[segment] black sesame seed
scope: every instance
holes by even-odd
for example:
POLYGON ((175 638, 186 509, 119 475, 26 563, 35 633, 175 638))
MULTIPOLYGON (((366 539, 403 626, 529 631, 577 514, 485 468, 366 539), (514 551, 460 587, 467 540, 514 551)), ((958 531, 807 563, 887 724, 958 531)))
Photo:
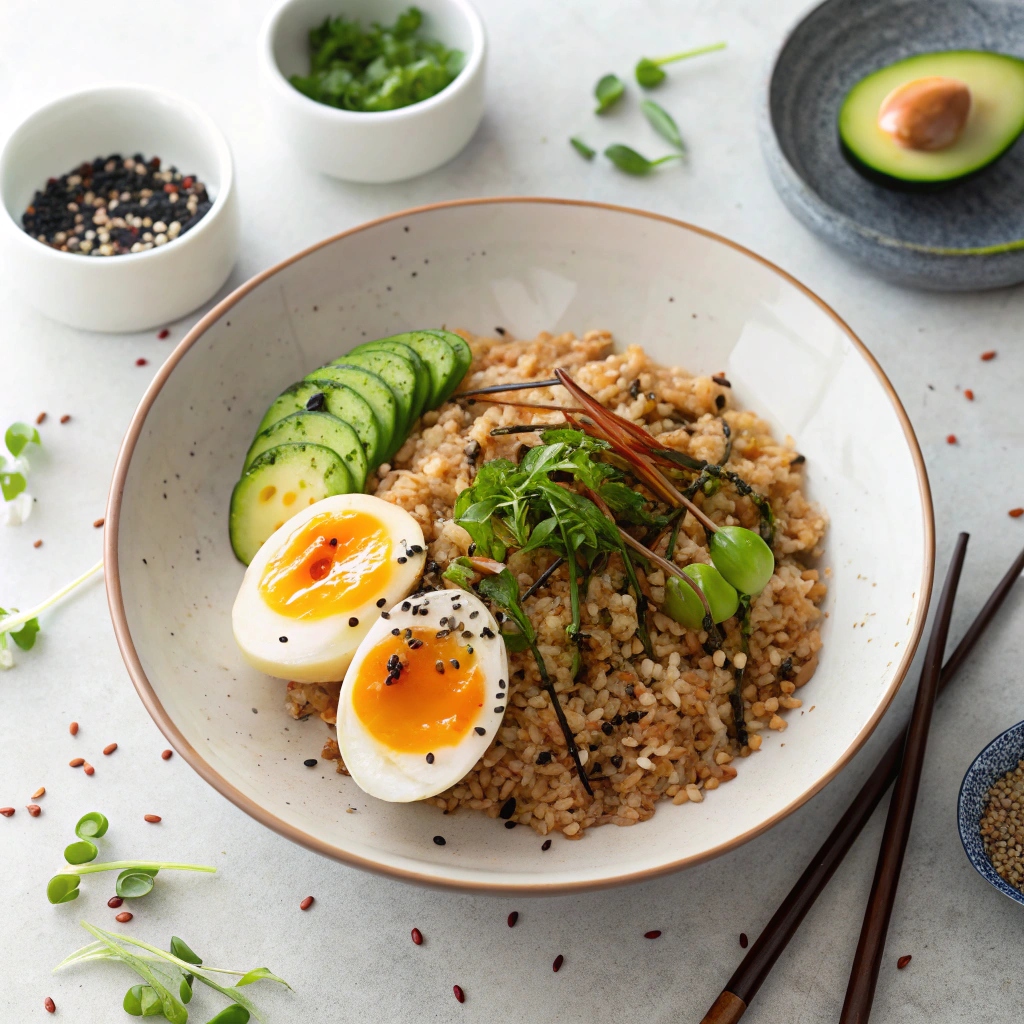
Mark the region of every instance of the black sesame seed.
POLYGON ((411 548, 411 552, 414 554, 418 554, 423 552, 424 548, 420 545, 413 545, 411 548))
POLYGON ((507 820, 509 821, 505 821, 504 826, 507 829, 511 829, 515 828, 517 823, 511 820, 507 820))
POLYGON ((467 646, 466 650, 468 654, 472 655, 474 653, 474 649, 472 646, 468 645, 467 646))
POLYGON ((433 753, 427 753, 425 759, 428 764, 433 764, 435 760, 435 757, 433 753))
POLYGON ((396 627, 391 630, 391 634, 394 636, 399 636, 401 631, 396 627))
POLYGON ((354 627, 358 626, 359 622, 358 618, 353 616, 349 618, 348 623, 349 627, 354 627))
POLYGON ((279 638, 279 642, 283 643, 287 643, 288 641, 288 637, 286 636, 280 636, 279 638))
POLYGON ((498 693, 494 695, 496 700, 500 700, 504 699, 505 695, 506 694, 500 693, 498 693))
POLYGON ((468 549, 467 554, 471 557, 475 554, 477 546, 475 543, 471 543, 468 549))
POLYGON ((386 598, 379 598, 375 605, 379 608, 383 608, 387 603, 386 598))
POLYGON ((397 559, 398 564, 404 564, 407 562, 407 558, 404 556, 399 556, 397 559))
POLYGON ((552 843, 552 839, 546 839, 541 847, 542 851, 546 851, 550 849, 552 843))
POLYGON ((477 726, 474 730, 477 734, 482 736, 486 734, 485 728, 477 726))
POLYGON ((322 392, 317 392, 309 398, 306 404, 307 411, 322 411, 326 405, 326 395, 322 392))
POLYGON ((315 758, 304 759, 303 765, 310 768, 317 766, 318 760, 315 758))
POLYGON ((543 751, 538 754, 536 762, 539 765, 544 765, 550 763, 552 759, 552 754, 547 751, 543 751))
POLYGON ((495 619, 499 624, 505 620, 505 614, 498 610, 495 614, 495 619))
POLYGON ((409 641, 409 647, 415 650, 421 648, 425 642, 417 638, 409 641))
POLYGON ((494 638, 495 634, 489 627, 485 626, 481 631, 480 636, 483 638, 494 638))
POLYGON ((438 631, 435 635, 435 639, 444 639, 450 634, 450 630, 446 629, 443 629, 438 631))
POLYGON ((433 836, 433 841, 435 845, 442 846, 446 845, 446 841, 444 837, 439 835, 433 836))
POLYGON ((411 611, 413 616, 418 615, 420 610, 420 605, 413 605, 411 611))
POLYGON ((630 711, 625 717, 626 722, 632 724, 636 724, 639 720, 639 714, 635 711, 630 711))
POLYGON ((443 660, 437 660, 435 664, 436 671, 441 674, 444 674, 445 670, 443 660))
POLYGON ((503 804, 499 812, 499 817, 507 821, 515 813, 517 801, 515 797, 509 797, 503 804))
POLYGON ((458 660, 454 659, 450 659, 450 663, 453 668, 457 670, 460 668, 460 664, 458 660))
POLYGON ((614 767, 618 768, 622 766, 623 759, 621 755, 613 755, 610 760, 614 767))
POLYGON ((495 713, 499 714, 503 713, 505 709, 504 706, 498 706, 493 709, 495 713))
POLYGON ((381 618, 385 619, 386 620, 390 619, 390 613, 386 611, 382 611, 381 614, 381 618))
POLYGON ((479 610, 474 610, 469 614, 469 618, 472 619, 476 618, 479 614, 479 610))
POLYGON ((337 538, 332 538, 329 543, 331 547, 337 547, 338 543, 338 542, 337 538))
POLYGON ((715 401, 716 408, 720 410, 725 406, 726 402, 725 396, 721 394, 716 396, 715 401))
POLYGON ((635 690, 633 684, 628 684, 625 688, 626 695, 631 698, 635 698, 635 690))
POLYGON ((406 612, 410 610, 411 606, 410 602, 404 601, 401 606, 401 610, 406 612))
POLYGON ((461 635, 463 639, 471 639, 474 634, 470 631, 463 631, 461 635))
POLYGON ((500 689, 504 690, 506 686, 507 685, 505 680, 503 679, 499 679, 498 685, 500 689))
POLYGON ((612 726, 617 726, 623 724, 623 716, 620 714, 616 714, 611 721, 612 726))
POLYGON ((610 722, 606 722, 601 725, 602 730, 606 735, 610 735, 613 733, 614 729, 610 722))

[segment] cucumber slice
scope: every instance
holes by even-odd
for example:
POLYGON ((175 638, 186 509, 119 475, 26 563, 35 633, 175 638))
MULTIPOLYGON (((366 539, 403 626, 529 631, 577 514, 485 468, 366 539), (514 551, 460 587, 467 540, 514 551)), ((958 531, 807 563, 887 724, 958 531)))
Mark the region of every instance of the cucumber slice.
POLYGON ((421 358, 426 365, 430 378, 431 389, 427 409, 437 408, 458 384, 452 382, 458 371, 458 361, 454 349, 443 339, 427 331, 415 331, 393 336, 382 341, 403 343, 413 349, 421 358))
POLYGON ((284 444, 263 452, 242 476, 232 492, 229 517, 229 534, 233 551, 242 562, 248 565, 259 549, 275 530, 300 510, 328 496, 349 492, 352 484, 351 477, 341 457, 329 448, 312 444, 284 444))
POLYGON ((383 439, 373 410, 365 398, 353 389, 329 380, 316 383, 304 379, 285 390, 271 405, 257 429, 258 434, 290 414, 301 411, 325 411, 350 424, 359 438, 365 452, 369 470, 375 469, 383 459, 383 439))
POLYGON ((387 461, 404 438, 398 436, 399 409, 394 393, 381 377, 366 369, 354 366, 344 367, 328 364, 307 374, 305 380, 313 382, 330 381, 349 388, 364 398, 371 408, 380 433, 381 448, 378 452, 377 462, 387 461))
POLYGON ((413 366, 416 386, 411 417, 409 424, 410 433, 415 422, 427 407, 431 393, 431 381, 428 367, 417 352, 402 342, 384 339, 361 344, 352 352, 373 351, 386 351, 402 357, 413 366))
POLYGON ((243 473, 265 450, 289 443, 307 443, 325 446, 339 455, 346 466, 352 479, 352 490, 361 491, 365 484, 368 466, 365 452, 358 436, 350 424, 326 412, 301 411, 286 416, 258 434, 246 455, 243 473))
POLYGON ((439 337, 450 345, 455 353, 457 362, 457 378, 451 384, 449 389, 442 400, 446 401, 457 388, 469 370, 472 363, 472 351, 468 343, 459 335, 449 331, 437 329, 427 332, 439 337))
POLYGON ((413 366, 409 361, 398 355, 380 350, 362 350, 356 349, 345 356, 331 362, 335 366, 354 366, 366 369, 376 374, 386 383, 393 393, 398 405, 397 442, 396 448, 400 447, 409 433, 413 419, 413 403, 417 385, 413 366))

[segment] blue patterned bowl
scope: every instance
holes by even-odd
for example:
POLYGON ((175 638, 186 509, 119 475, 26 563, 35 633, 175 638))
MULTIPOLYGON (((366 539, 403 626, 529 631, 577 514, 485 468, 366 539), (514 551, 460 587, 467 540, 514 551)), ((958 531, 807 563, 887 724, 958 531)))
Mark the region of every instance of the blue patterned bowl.
POLYGON ((837 126, 838 110, 848 90, 867 73, 913 54, 952 49, 990 50, 1024 57, 1024 2, 1008 0, 826 0, 803 17, 785 37, 772 63, 760 115, 761 144, 772 182, 790 211, 808 228, 891 283, 944 291, 962 291, 1001 287, 1024 281, 1024 142, 1020 139, 1000 161, 971 179, 930 194, 896 192, 871 183, 855 171, 841 154, 837 126))
POLYGON ((961 786, 958 801, 958 825, 963 845, 968 858, 979 873, 1002 893, 1023 906, 1024 894, 997 875, 984 849, 979 824, 985 806, 987 792, 998 779, 1016 766, 1024 756, 1024 721, 1005 731, 984 748, 968 769, 961 786))

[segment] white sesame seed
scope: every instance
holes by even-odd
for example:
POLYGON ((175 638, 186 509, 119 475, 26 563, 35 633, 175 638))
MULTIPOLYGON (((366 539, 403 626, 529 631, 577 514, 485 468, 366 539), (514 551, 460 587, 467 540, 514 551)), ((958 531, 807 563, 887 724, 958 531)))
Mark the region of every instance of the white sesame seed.
POLYGON ((737 652, 733 657, 733 663, 738 670, 742 671, 745 667, 747 663, 747 655, 742 652, 737 652))
POLYGON ((637 757, 636 762, 637 766, 646 770, 651 770, 655 767, 653 763, 648 757, 637 757))
POLYGON ((712 659, 715 666, 720 668, 724 666, 726 658, 725 656, 725 652, 720 649, 714 652, 712 659))

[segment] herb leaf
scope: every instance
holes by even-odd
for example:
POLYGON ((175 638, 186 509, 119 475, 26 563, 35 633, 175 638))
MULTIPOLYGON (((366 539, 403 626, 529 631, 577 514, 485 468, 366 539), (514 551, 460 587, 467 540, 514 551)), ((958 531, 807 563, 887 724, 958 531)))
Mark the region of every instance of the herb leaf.
POLYGON ((50 903, 55 905, 72 901, 78 897, 79 893, 80 876, 68 873, 61 873, 51 878, 47 886, 47 897, 50 903))
POLYGON ((21 629, 10 633, 11 639, 23 650, 30 650, 34 645, 36 637, 40 629, 39 623, 37 618, 32 618, 27 621, 21 629))
POLYGON ((64 853, 65 860, 68 864, 75 865, 79 865, 93 861, 98 855, 98 849, 95 844, 88 840, 81 840, 66 846, 64 853))
POLYGON ((616 167, 625 172, 637 176, 643 176, 648 174, 658 166, 668 161, 680 158, 680 154, 670 154, 652 161, 642 155, 636 151, 622 144, 613 144, 605 149, 604 154, 616 167))
POLYGON ((191 964, 198 965, 202 965, 203 961, 183 940, 176 936, 172 936, 170 943, 170 952, 179 959, 191 964))
POLYGON ((75 827, 75 834, 81 839, 89 839, 100 838, 107 832, 109 825, 108 819, 99 812, 89 812, 80 818, 75 827))
POLYGON ((218 1013, 206 1023, 209 1024, 248 1024, 250 1017, 249 1011, 243 1006, 237 1003, 233 1003, 218 1013))
POLYGON ((640 107, 651 126, 666 140, 681 151, 685 151, 685 146, 677 125, 671 115, 655 102, 650 100, 642 100, 640 107))
POLYGON ((569 140, 571 144, 578 153, 587 160, 592 160, 596 154, 595 150, 585 143, 582 139, 577 136, 572 136, 569 140))
POLYGON ((5 500, 10 501, 26 489, 26 480, 23 474, 16 472, 0 472, 0 490, 5 500))
POLYGON ((130 868, 121 872, 116 879, 115 888, 116 894, 123 898, 138 898, 146 895, 153 889, 155 882, 156 869, 130 868))
POLYGON ((16 422, 7 428, 5 435, 5 443, 8 450, 15 458, 19 456, 28 443, 40 444, 40 435, 36 428, 21 422, 16 422))
POLYGON ((288 987, 287 982, 264 967, 251 970, 241 977, 236 983, 236 987, 240 987, 251 984, 259 980, 266 980, 273 981, 288 987))
POLYGON ((607 74, 598 81, 594 90, 594 94, 598 101, 598 106, 594 112, 598 114, 603 114, 621 99, 625 92, 625 84, 616 74, 607 74))

